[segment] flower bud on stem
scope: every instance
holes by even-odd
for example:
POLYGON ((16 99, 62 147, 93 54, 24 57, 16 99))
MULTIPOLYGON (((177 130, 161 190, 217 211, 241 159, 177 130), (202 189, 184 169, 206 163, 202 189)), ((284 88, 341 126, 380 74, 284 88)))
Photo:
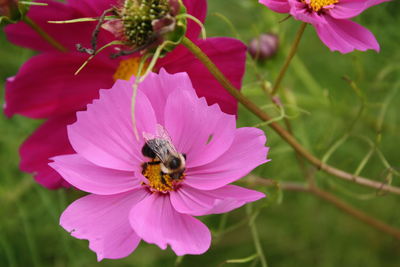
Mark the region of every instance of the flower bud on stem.
MULTIPOLYGON (((319 169, 339 178, 381 191, 391 192, 400 195, 400 188, 362 177, 354 175, 326 164, 306 150, 291 134, 276 122, 272 122, 268 125, 276 132, 290 145, 303 157, 307 159, 312 164, 319 169)), ((262 120, 265 121, 271 121, 271 117, 249 99, 242 94, 238 89, 234 87, 231 83, 205 53, 190 40, 184 36, 182 43, 188 50, 198 58, 222 86, 234 97, 251 112, 262 120)))

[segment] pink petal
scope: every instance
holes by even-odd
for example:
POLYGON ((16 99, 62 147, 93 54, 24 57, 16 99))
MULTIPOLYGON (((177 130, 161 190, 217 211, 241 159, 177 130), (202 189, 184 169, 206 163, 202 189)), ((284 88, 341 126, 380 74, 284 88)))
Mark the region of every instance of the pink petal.
POLYGON ((174 252, 179 256, 187 254, 201 254, 209 249, 211 241, 211 236, 210 232, 206 226, 198 220, 188 215, 178 213, 172 206, 167 194, 154 193, 142 201, 131 210, 130 217, 130 223, 137 234, 146 242, 156 244, 162 249, 166 249, 168 243, 174 252))
POLYGON ((171 93, 176 90, 192 90, 193 87, 190 79, 186 73, 176 73, 172 75, 168 73, 162 68, 158 74, 151 72, 141 84, 140 82, 139 88, 148 98, 154 110, 158 123, 164 126, 164 116, 166 100, 171 93))
MULTIPOLYGON (((68 127, 68 134, 70 142, 76 152, 95 164, 103 167, 129 171, 133 171, 144 161, 141 152, 142 147, 144 143, 142 139, 138 141, 134 134, 131 115, 132 83, 127 81, 118 80, 110 90, 100 90, 100 99, 95 101, 87 107, 87 111, 77 113, 77 122, 68 127)), ((149 100, 139 89, 136 101, 135 113, 138 132, 140 133, 140 138, 142 132, 154 132, 156 123, 155 115, 149 100)))
POLYGON ((263 193, 233 185, 228 185, 221 188, 212 191, 213 195, 219 198, 214 205, 214 206, 207 214, 215 214, 228 212, 232 210, 240 207, 247 203, 256 201, 266 196, 263 193))
MULTIPOLYGON (((184 4, 187 10, 187 13, 195 17, 204 23, 207 13, 207 1, 205 0, 183 0, 183 4, 184 4)), ((198 37, 201 30, 200 26, 192 20, 188 18, 187 31, 186 36, 189 38, 194 40, 198 37)))
POLYGON ((213 194, 209 194, 210 191, 205 191, 199 190, 183 184, 178 190, 170 192, 170 199, 173 206, 176 211, 180 213, 196 216, 201 216, 206 214, 210 214, 207 212, 212 209, 217 199, 213 194))
POLYGON ((325 18, 324 20, 325 15, 324 13, 314 12, 310 12, 307 4, 301 1, 295 0, 288 0, 290 7, 290 14, 297 20, 313 24, 320 23, 325 23, 325 18))
POLYGON ((55 52, 41 54, 33 57, 24 64, 14 78, 7 81, 6 88, 6 99, 5 114, 10 117, 16 113, 33 118, 44 118, 52 116, 72 112, 84 108, 86 104, 98 95, 98 90, 103 87, 111 86, 113 82, 112 78, 113 66, 103 60, 103 57, 94 58, 80 74, 75 76, 74 73, 87 58, 87 56, 79 53, 71 53, 67 55, 55 52))
POLYGON ((329 47, 331 51, 338 51, 342 53, 348 53, 356 49, 356 50, 365 51, 369 49, 372 49, 379 52, 380 48, 378 43, 373 34, 368 30, 356 23, 348 20, 338 20, 331 18, 327 16, 326 18, 327 24, 318 24, 314 25, 319 36, 322 42, 329 47))
POLYGON ((287 0, 259 0, 259 3, 263 4, 272 10, 279 13, 289 13, 290 8, 289 4, 287 0))
POLYGON ((333 18, 340 19, 348 19, 357 16, 370 7, 375 5, 382 4, 380 3, 391 1, 389 0, 343 0, 339 1, 335 6, 335 7, 330 10, 329 9, 329 13, 333 18))
MULTIPOLYGON (((71 6, 57 1, 45 0, 41 1, 41 3, 48 3, 48 6, 31 6, 27 16, 40 26, 44 31, 70 51, 76 51, 75 44, 80 43, 85 46, 89 46, 92 32, 97 22, 92 22, 65 24, 52 24, 47 21, 59 21, 79 18, 91 16, 90 13, 94 16, 98 16, 102 13, 94 15, 93 12, 82 13, 71 6)), ((11 24, 6 27, 5 30, 8 40, 17 45, 40 51, 55 51, 57 50, 41 37, 29 26, 22 22, 15 24, 11 24)), ((110 38, 111 34, 107 33, 102 33, 99 40, 99 44, 105 44, 110 38)))
POLYGON ((195 166, 203 165, 214 160, 224 153, 228 150, 233 141, 236 129, 236 125, 235 116, 224 114, 217 105, 209 107, 204 99, 199 99, 193 91, 177 89, 169 95, 166 104, 164 113, 165 117, 165 126, 169 133, 178 152, 186 154, 187 158, 187 167, 191 168, 195 166))
POLYGON ((205 190, 211 190, 219 188, 237 180, 248 174, 252 170, 256 167, 268 161, 267 158, 268 148, 264 146, 266 138, 263 132, 256 128, 239 128, 237 130, 235 138, 230 148, 221 156, 212 162, 198 167, 187 169, 185 183, 195 188, 205 190))
POLYGON ((170 192, 171 203, 178 212, 191 215, 198 216, 213 214, 224 213, 240 207, 249 202, 256 201, 266 196, 263 193, 232 185, 228 185, 215 190, 205 191, 192 188, 186 185, 184 185, 176 191, 170 192))
MULTIPOLYGON (((237 102, 219 83, 210 73, 199 60, 194 57, 189 51, 181 52, 179 46, 175 55, 175 51, 165 58, 160 60, 157 66, 165 68, 169 73, 187 72, 199 97, 206 97, 207 101, 210 105, 217 103, 225 113, 233 114, 237 114, 237 102)), ((237 88, 241 88, 241 84, 245 68, 246 46, 239 41, 231 38, 219 37, 221 38, 208 38, 205 40, 198 40, 195 42, 211 59, 232 83, 237 88)))
POLYGON ((34 173, 36 181, 42 185, 50 189, 55 189, 64 186, 69 186, 69 184, 55 171, 47 164, 50 162, 49 158, 59 155, 72 153, 74 152, 68 141, 66 125, 75 121, 75 115, 70 115, 66 116, 61 116, 50 119, 41 126, 24 142, 20 148, 20 153, 21 159, 20 166, 21 170, 30 173, 34 173))
POLYGON ((95 165, 78 154, 74 154, 70 155, 65 155, 52 158, 53 162, 48 164, 54 169, 67 181, 72 185, 81 190, 91 193, 101 195, 110 195, 125 192, 131 190, 140 185, 141 181, 135 177, 133 172, 124 171, 105 168, 95 165))
POLYGON ((89 240, 89 248, 97 254, 98 262, 104 258, 115 259, 126 257, 134 251, 140 241, 140 239, 130 226, 128 217, 130 209, 137 203, 147 195, 147 190, 138 190, 116 195, 108 196, 89 195, 81 198, 72 203, 62 214, 60 220, 60 225, 73 236, 80 239, 85 239, 89 240))

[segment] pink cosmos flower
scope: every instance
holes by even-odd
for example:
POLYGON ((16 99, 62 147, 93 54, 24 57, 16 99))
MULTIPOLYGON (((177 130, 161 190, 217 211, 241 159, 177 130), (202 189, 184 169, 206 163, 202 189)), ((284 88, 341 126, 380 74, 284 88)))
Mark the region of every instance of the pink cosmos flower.
POLYGON ((276 12, 283 13, 290 13, 296 19, 312 24, 315 28, 319 37, 324 44, 329 47, 331 51, 338 51, 342 53, 348 53, 356 49, 357 50, 365 51, 369 49, 375 50, 379 52, 380 48, 378 43, 373 34, 368 30, 356 23, 348 20, 358 15, 369 7, 391 0, 259 0, 259 2, 276 12))
POLYGON ((228 184, 239 179, 261 164, 267 162, 268 148, 264 146, 266 138, 263 132, 256 128, 236 128, 236 116, 223 113, 217 104, 209 106, 204 98, 198 98, 186 73, 179 73, 172 75, 161 69, 159 74, 152 73, 139 86, 135 111, 139 141, 135 136, 132 128, 131 111, 132 81, 118 80, 110 90, 100 90, 100 99, 88 105, 87 111, 77 112, 77 122, 68 126, 68 136, 76 154, 57 156, 50 165, 72 185, 91 194, 75 201, 62 214, 60 224, 76 238, 89 240, 89 248, 97 253, 98 260, 105 258, 115 259, 127 256, 134 251, 141 239, 166 250, 168 244, 177 255, 204 253, 210 247, 211 235, 206 226, 191 216, 198 216, 228 212, 245 204, 264 197, 263 193, 228 184), (174 176, 164 171, 163 166, 169 166, 159 159, 163 156, 148 157, 143 148, 153 137, 165 141, 185 158, 184 168, 174 176))
MULTIPOLYGON (((103 11, 119 3, 119 0, 69 0, 64 3, 48 0, 41 0, 42 4, 48 2, 48 6, 32 6, 27 15, 69 51, 65 53, 59 52, 28 26, 21 22, 4 28, 8 39, 15 44, 39 51, 39 55, 34 56, 23 65, 16 76, 8 79, 6 86, 6 102, 4 111, 7 116, 18 114, 32 118, 41 118, 47 120, 20 148, 21 159, 20 168, 24 171, 35 174, 35 179, 41 184, 52 189, 69 185, 58 174, 48 166, 49 158, 54 156, 73 152, 67 138, 66 125, 74 122, 76 111, 84 109, 89 102, 98 96, 99 88, 109 88, 116 79, 129 79, 137 67, 137 58, 127 57, 110 60, 108 52, 101 53, 88 64, 79 75, 74 77, 74 73, 89 55, 77 52, 75 46, 78 42, 86 47, 90 47, 90 39, 96 23, 52 24, 46 22, 53 20, 65 20, 86 17, 99 17, 103 11)), ((158 71, 162 67, 171 73, 184 72, 188 73, 199 96, 204 96, 209 104, 218 103, 224 112, 235 114, 237 110, 237 101, 224 90, 203 65, 182 46, 178 46, 175 50, 159 61, 154 71, 158 71)), ((245 66, 246 46, 237 40, 229 38, 208 38, 204 40, 197 39, 201 28, 195 23, 189 20, 186 36, 196 43, 215 63, 237 88, 240 88, 245 66)), ((188 13, 204 21, 207 8, 207 0, 183 0, 188 13)), ((101 31, 98 42, 98 48, 116 38, 107 31, 101 31)))

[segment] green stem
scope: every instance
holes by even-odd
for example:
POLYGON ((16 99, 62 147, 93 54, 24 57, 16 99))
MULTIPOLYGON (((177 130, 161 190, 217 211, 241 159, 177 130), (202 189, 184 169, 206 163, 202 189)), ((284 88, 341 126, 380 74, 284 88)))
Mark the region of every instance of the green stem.
POLYGON ((247 212, 249 217, 251 217, 249 221, 249 225, 253 239, 256 250, 261 263, 262 267, 268 267, 268 266, 264 252, 262 248, 261 242, 258 233, 257 228, 255 222, 255 220, 257 216, 252 217, 252 205, 250 204, 246 206, 247 212))
POLYGON ((282 68, 281 69, 277 78, 274 86, 272 89, 271 95, 274 96, 277 92, 283 79, 290 64, 293 58, 296 53, 301 39, 305 29, 307 25, 307 23, 303 22, 298 30, 294 41, 292 45, 289 53, 282 68))
POLYGON ((39 34, 41 37, 56 49, 61 52, 66 52, 69 50, 66 48, 57 41, 47 33, 37 24, 31 19, 29 17, 25 16, 23 19, 23 21, 39 34))
MULTIPOLYGON (((364 177, 354 175, 326 164, 312 154, 307 150, 286 130, 282 126, 275 122, 272 122, 268 125, 278 134, 301 155, 308 160, 308 161, 319 169, 342 179, 356 183, 364 186, 373 188, 377 190, 391 192, 400 195, 400 188, 396 187, 376 181, 374 181, 364 177)), ((271 117, 255 104, 241 93, 239 89, 235 88, 218 68, 208 57, 203 51, 190 40, 184 36, 182 43, 188 50, 198 58, 216 79, 232 96, 242 104, 251 112, 263 121, 271 121, 271 117)))
MULTIPOLYGON (((382 221, 370 216, 362 211, 357 209, 349 204, 340 199, 336 196, 315 186, 305 185, 301 183, 293 182, 282 182, 278 184, 282 190, 286 191, 290 191, 310 193, 330 203, 336 207, 340 210, 365 223, 369 225, 377 230, 390 235, 399 240, 400 240, 400 230, 389 225, 382 221)), ((248 179, 248 184, 258 185, 269 186, 273 185, 273 181, 252 175, 250 181, 248 179)))

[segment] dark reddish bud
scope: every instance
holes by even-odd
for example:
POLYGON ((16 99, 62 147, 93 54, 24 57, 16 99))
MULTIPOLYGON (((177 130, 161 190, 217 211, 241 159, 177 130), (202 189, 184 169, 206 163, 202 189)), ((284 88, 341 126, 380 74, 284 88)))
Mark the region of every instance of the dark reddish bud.
POLYGON ((248 47, 248 51, 254 60, 264 61, 274 56, 276 53, 278 49, 279 45, 279 39, 277 35, 269 33, 265 33, 258 36, 258 37, 251 40, 248 47))
POLYGON ((13 18, 15 13, 18 9, 18 7, 17 0, 0 0, 0 16, 3 16, 11 19, 12 18, 13 18))

